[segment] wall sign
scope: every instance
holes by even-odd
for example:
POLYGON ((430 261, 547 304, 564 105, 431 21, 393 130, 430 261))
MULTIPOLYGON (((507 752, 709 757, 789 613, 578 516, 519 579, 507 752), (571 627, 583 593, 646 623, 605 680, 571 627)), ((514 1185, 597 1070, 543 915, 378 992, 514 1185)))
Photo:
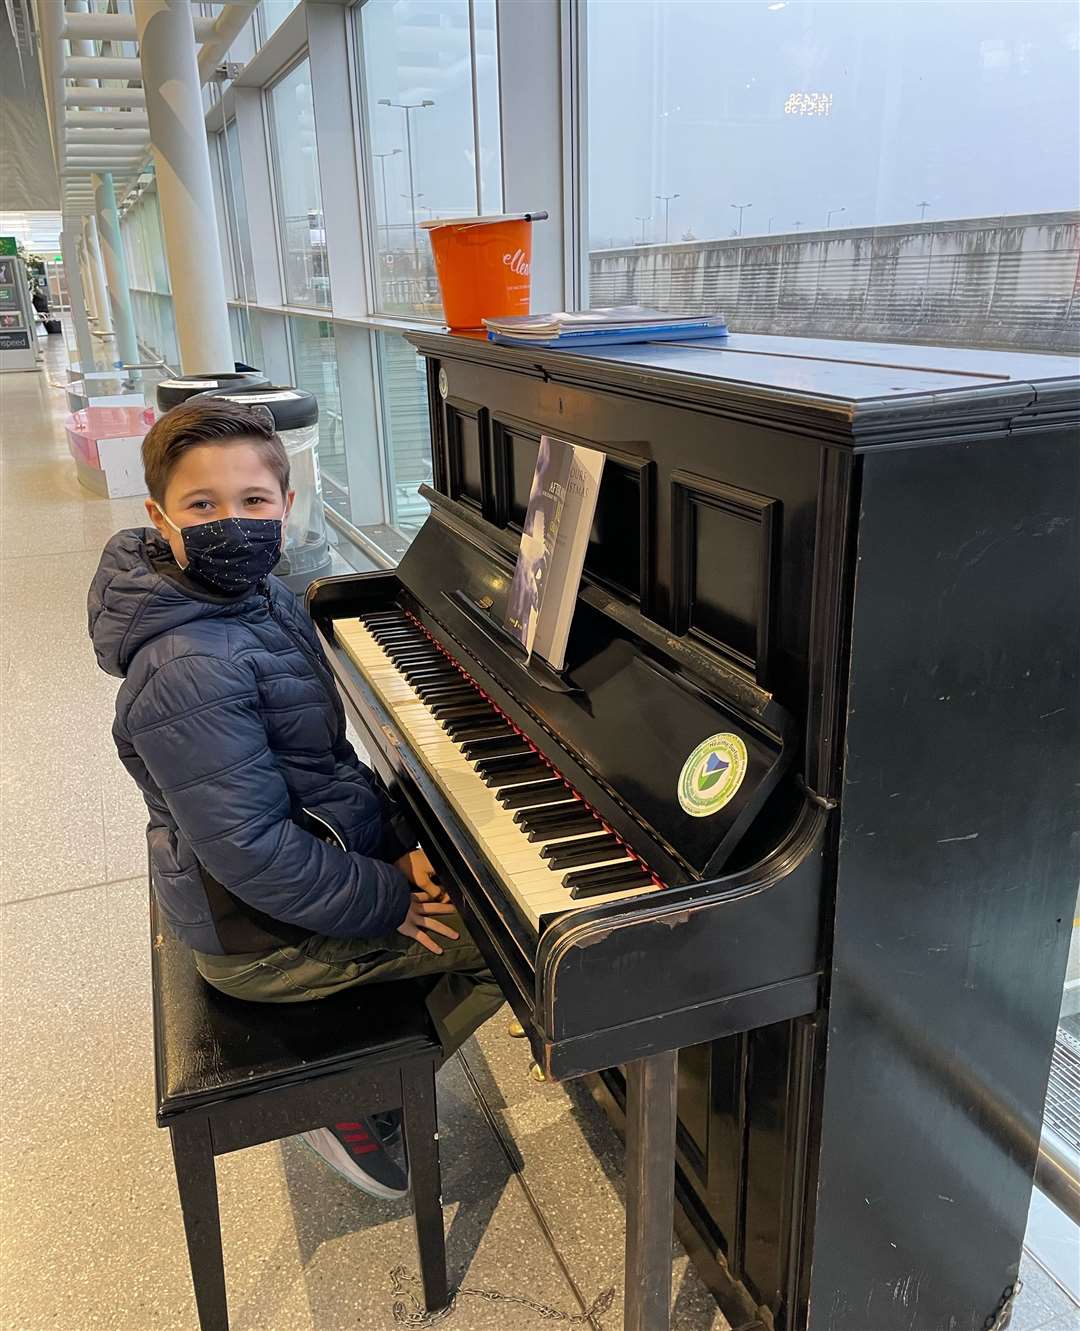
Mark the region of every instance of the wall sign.
POLYGON ((25 351, 30 349, 29 334, 25 331, 10 331, 0 330, 0 351, 25 351))

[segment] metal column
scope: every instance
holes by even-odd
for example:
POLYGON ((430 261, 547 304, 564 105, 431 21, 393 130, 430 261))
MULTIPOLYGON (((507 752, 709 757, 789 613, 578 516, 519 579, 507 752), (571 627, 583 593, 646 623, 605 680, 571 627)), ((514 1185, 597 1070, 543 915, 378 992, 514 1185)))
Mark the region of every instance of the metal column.
POLYGON ((137 364, 140 360, 131 303, 130 288, 125 255, 118 217, 113 179, 110 172, 92 175, 99 239, 108 285, 116 343, 117 358, 120 362, 131 365, 137 364))
POLYGON ((151 139, 171 283, 181 368, 186 373, 231 371, 234 363, 226 299, 226 287, 217 230, 216 215, 193 24, 193 9, 187 0, 135 0, 134 6, 151 139))

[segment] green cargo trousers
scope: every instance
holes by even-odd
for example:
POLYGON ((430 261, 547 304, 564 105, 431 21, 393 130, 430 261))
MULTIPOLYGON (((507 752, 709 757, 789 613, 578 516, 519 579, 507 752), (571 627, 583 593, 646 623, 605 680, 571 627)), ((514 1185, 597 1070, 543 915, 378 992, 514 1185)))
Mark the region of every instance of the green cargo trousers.
POLYGON ((231 996, 254 1002, 298 1002, 322 999, 347 988, 405 979, 430 980, 426 1002, 446 1059, 499 1008, 504 1000, 501 991, 456 912, 438 917, 460 934, 457 941, 437 935, 442 954, 435 955, 418 942, 397 933, 380 939, 341 939, 315 935, 295 945, 258 953, 221 956, 195 952, 196 967, 208 984, 231 996))

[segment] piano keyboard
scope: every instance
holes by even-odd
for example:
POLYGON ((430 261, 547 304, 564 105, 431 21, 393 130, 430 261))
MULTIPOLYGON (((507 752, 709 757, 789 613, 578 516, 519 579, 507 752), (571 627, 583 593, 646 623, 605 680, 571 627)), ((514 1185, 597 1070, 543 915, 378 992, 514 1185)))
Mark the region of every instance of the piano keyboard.
POLYGON ((599 819, 589 806, 511 725, 460 668, 402 612, 391 611, 335 621, 336 636, 470 832, 500 881, 539 932, 542 917, 657 890, 660 885, 651 873, 599 819))

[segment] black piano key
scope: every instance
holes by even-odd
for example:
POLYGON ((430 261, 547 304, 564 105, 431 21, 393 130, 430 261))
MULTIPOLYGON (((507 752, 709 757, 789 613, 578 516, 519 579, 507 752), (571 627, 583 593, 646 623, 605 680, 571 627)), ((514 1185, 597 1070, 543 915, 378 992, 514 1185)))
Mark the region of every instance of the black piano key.
POLYGON ((402 669, 400 673, 409 683, 420 682, 433 683, 437 680, 451 680, 458 677, 456 672, 452 668, 436 666, 414 667, 402 669))
POLYGON ((437 648, 426 640, 413 635, 388 635, 380 635, 380 645, 388 652, 420 652, 432 655, 441 655, 437 648))
POLYGON ((557 841, 562 836, 573 836, 578 832, 599 832, 600 823, 580 801, 572 805, 555 805, 555 809, 519 809, 513 820, 528 832, 535 832, 546 841, 557 841))
POLYGON ((498 773, 502 770, 519 767, 523 761, 527 758, 529 762, 542 765, 538 756, 522 740, 522 747, 524 751, 524 757, 516 754, 497 754, 482 758, 475 763, 476 769, 480 775, 485 776, 498 773))
POLYGON ((438 702, 432 705, 430 709, 434 717, 441 721, 476 718, 481 719, 488 719, 490 715, 490 708, 485 705, 482 699, 477 698, 459 703, 438 702))
POLYGON ((497 791, 496 798, 504 808, 517 810, 532 807, 546 807, 575 799, 572 793, 561 779, 536 781, 527 786, 517 786, 497 791))
POLYGON ((458 703, 466 701, 475 696, 475 692, 467 687, 450 684, 435 685, 418 687, 415 691, 420 699, 430 707, 440 703, 458 703))
POLYGON ((452 728, 447 725, 446 730, 452 733, 461 735, 461 744, 471 743, 475 740, 499 739, 503 732, 498 723, 489 719, 481 721, 466 721, 466 723, 458 723, 452 728))
POLYGON ((381 644, 385 653, 393 659, 420 658, 447 661, 444 656, 428 644, 411 640, 391 640, 381 644))
POLYGON ((482 721, 462 722, 446 724, 446 733, 457 743, 463 744, 480 738, 491 733, 491 726, 486 722, 482 721))
POLYGON ((517 735, 508 727, 488 737, 477 737, 463 746, 464 756, 471 762, 480 760, 486 757, 529 751, 517 735))
POLYGON ((602 835, 583 837, 569 842, 546 844, 540 852, 542 858, 549 859, 553 871, 580 865, 596 864, 608 860, 627 858, 629 853, 613 834, 602 835))
POLYGON ((497 776, 491 776, 484 778, 484 784, 490 788, 497 791, 535 782, 550 769, 541 766, 523 769, 507 774, 502 772, 497 776))
POLYGON ((635 860, 631 860, 625 865, 619 864, 573 872, 563 876, 563 886, 569 891, 572 900, 578 900, 615 891, 646 886, 652 883, 652 876, 635 860))
POLYGON ((402 612, 389 610, 367 612, 360 617, 362 623, 372 630, 377 626, 399 625, 412 627, 414 631, 418 631, 402 612))

